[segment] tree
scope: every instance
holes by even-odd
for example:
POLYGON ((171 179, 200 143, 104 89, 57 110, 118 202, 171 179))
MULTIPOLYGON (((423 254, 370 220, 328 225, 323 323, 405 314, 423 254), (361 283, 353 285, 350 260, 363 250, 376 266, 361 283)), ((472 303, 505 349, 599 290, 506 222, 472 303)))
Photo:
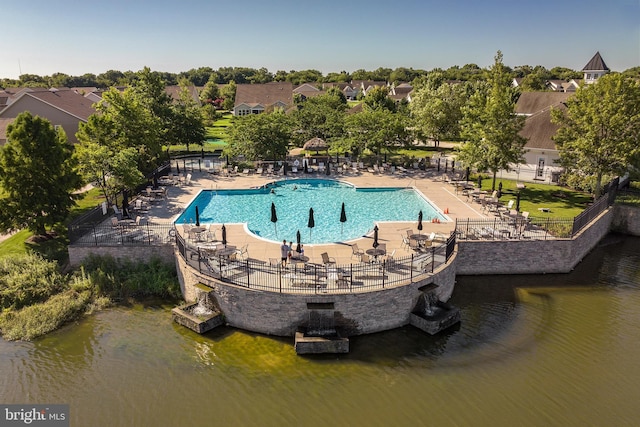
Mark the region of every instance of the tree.
POLYGON ((185 144, 188 152, 191 144, 203 145, 206 133, 200 108, 193 98, 187 84, 189 83, 183 80, 180 85, 180 99, 175 102, 171 105, 167 136, 166 138, 167 142, 175 144, 185 144))
POLYGON ((242 154, 249 160, 277 160, 286 158, 292 138, 293 124, 291 118, 281 111, 274 112, 243 116, 235 119, 230 132, 230 143, 224 150, 225 154, 233 156, 242 154))
POLYGON ((220 90, 218 86, 215 82, 215 77, 212 75, 211 77, 204 86, 203 90, 200 94, 200 99, 202 103, 211 103, 216 99, 220 97, 220 90))
POLYGON ((566 110, 552 109, 552 121, 561 125, 554 138, 559 148, 561 163, 564 167, 569 183, 584 188, 590 188, 596 197, 600 195, 603 178, 608 175, 612 176, 624 174, 630 165, 640 167, 640 147, 638 143, 640 136, 640 86, 637 81, 616 73, 603 76, 594 84, 585 86, 577 91, 575 95, 567 100, 566 110), (593 184, 589 185, 589 179, 593 184))
POLYGON ((347 117, 347 126, 349 137, 341 144, 345 144, 344 148, 351 152, 360 153, 367 149, 374 153, 376 156, 380 156, 384 150, 391 152, 395 149, 409 144, 412 140, 410 132, 407 129, 407 116, 384 109, 366 110, 360 113, 354 114, 347 117))
POLYGON ((364 105, 371 110, 384 109, 392 112, 396 112, 396 106, 394 100, 389 97, 389 89, 385 86, 377 86, 370 89, 367 93, 364 99, 364 105))
POLYGON ((471 96, 468 103, 463 109, 462 134, 467 141, 459 151, 459 159, 468 165, 476 167, 479 171, 488 170, 492 173, 493 177, 492 189, 495 189, 496 174, 500 170, 510 170, 511 164, 523 163, 524 146, 527 140, 519 134, 524 125, 524 117, 515 114, 515 92, 511 85, 509 73, 502 63, 502 53, 498 50, 494 64, 490 70, 487 84, 477 84, 475 93, 471 96))
POLYGON ((297 142, 300 146, 311 138, 318 137, 328 142, 332 139, 343 135, 344 131, 344 117, 347 106, 346 99, 342 93, 338 90, 329 91, 325 94, 309 98, 300 103, 299 108, 293 115, 297 122, 297 142))
POLYGON ((73 193, 81 184, 80 178, 75 169, 75 160, 73 156, 73 148, 68 142, 63 130, 54 128, 50 122, 37 116, 33 117, 29 111, 18 115, 14 122, 7 127, 7 144, 0 149, 0 183, 4 193, 0 203, 0 222, 3 230, 26 228, 39 235, 45 235, 47 228, 65 219, 70 208, 75 205, 73 193))
MULTIPOLYGON (((415 90, 409 107, 416 127, 423 135, 433 140, 436 148, 441 140, 459 138, 460 128, 459 122, 462 117, 462 108, 465 104, 464 87, 459 84, 451 84, 446 82, 434 87, 428 84, 415 90)), ((432 77, 439 82, 439 73, 432 77)))
POLYGON ((235 98, 237 86, 235 81, 230 81, 221 91, 221 96, 224 100, 222 105, 224 110, 233 110, 235 102, 235 98))
POLYGON ((115 195, 126 188, 134 188, 144 180, 144 175, 139 171, 137 163, 138 155, 136 148, 132 147, 121 147, 114 136, 115 127, 108 117, 101 115, 91 115, 86 123, 81 123, 76 136, 79 142, 76 148, 76 156, 78 160, 79 170, 85 180, 100 188, 108 204, 112 205, 115 199, 115 195))

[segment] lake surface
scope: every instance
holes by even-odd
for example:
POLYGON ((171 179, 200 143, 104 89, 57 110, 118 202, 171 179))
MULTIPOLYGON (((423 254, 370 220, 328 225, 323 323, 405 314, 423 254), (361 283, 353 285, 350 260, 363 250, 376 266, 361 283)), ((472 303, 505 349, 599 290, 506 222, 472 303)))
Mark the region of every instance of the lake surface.
POLYGON ((640 239, 612 235, 568 275, 459 277, 452 301, 462 310, 462 324, 453 330, 433 338, 411 327, 351 339, 351 353, 338 356, 296 357, 291 339, 280 339, 223 328, 201 336, 171 322, 170 306, 150 305, 104 311, 35 342, 0 342, 0 403, 69 403, 72 426, 433 426, 638 426, 640 411, 640 239))

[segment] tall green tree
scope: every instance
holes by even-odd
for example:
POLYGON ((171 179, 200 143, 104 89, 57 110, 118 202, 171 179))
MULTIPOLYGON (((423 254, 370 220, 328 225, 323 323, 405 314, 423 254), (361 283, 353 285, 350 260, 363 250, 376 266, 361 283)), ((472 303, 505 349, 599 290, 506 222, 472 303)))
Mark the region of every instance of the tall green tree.
POLYGON ((281 160, 286 157, 292 140, 293 128, 293 120, 282 111, 274 112, 243 116, 235 119, 230 132, 230 143, 224 150, 224 154, 232 156, 242 155, 251 160, 281 160))
POLYGON ((566 110, 552 109, 552 120, 561 126, 554 138, 559 148, 561 163, 564 167, 569 183, 579 187, 591 189, 595 196, 600 196, 603 177, 625 174, 630 166, 640 167, 640 86, 637 80, 616 73, 606 75, 593 84, 580 88, 575 95, 567 100, 566 110))
POLYGON ((475 91, 463 109, 462 130, 462 135, 466 140, 459 151, 458 158, 468 165, 476 168, 480 171, 489 170, 493 175, 492 189, 495 189, 497 171, 504 170, 510 170, 511 166, 523 162, 525 139, 518 133, 523 129, 525 117, 515 115, 515 91, 511 86, 511 79, 508 71, 502 62, 502 54, 499 50, 494 59, 494 63, 489 72, 487 84, 478 84, 475 91))
POLYGON ((205 139, 205 130, 202 113, 200 107, 196 101, 192 96, 188 86, 188 82, 182 81, 180 85, 179 99, 175 101, 171 106, 168 127, 166 137, 166 142, 174 144, 185 144, 188 152, 191 144, 196 144, 202 146, 205 139))
POLYGON ((356 153, 362 153, 367 149, 379 157, 385 153, 390 153, 403 146, 407 146, 413 139, 407 125, 408 123, 407 116, 384 109, 366 110, 362 112, 348 116, 346 124, 349 137, 342 141, 346 150, 356 153))
MULTIPOLYGON (((411 115, 414 121, 415 127, 424 137, 432 139, 436 147, 439 146, 439 142, 444 139, 457 139, 460 134, 460 121, 462 117, 462 108, 465 104, 466 100, 463 84, 452 84, 443 82, 438 85, 427 84, 415 90, 412 96, 412 101, 409 105, 411 115)), ((439 81, 440 72, 434 75, 430 73, 429 77, 439 81)))
POLYGON ((115 125, 106 117, 102 115, 91 115, 86 123, 81 123, 79 130, 76 134, 79 143, 76 146, 76 156, 78 160, 78 169, 85 181, 91 183, 100 189, 109 205, 114 204, 116 194, 127 188, 133 188, 144 181, 144 176, 137 167, 138 153, 135 147, 123 147, 118 144, 115 135, 115 125))
POLYGON ((232 110, 234 106, 235 102, 235 98, 237 87, 236 81, 231 81, 221 89, 221 95, 224 100, 222 105, 223 109, 228 110, 232 110))
POLYGON ((364 99, 364 106, 371 110, 384 109, 392 112, 396 112, 396 105, 393 99, 389 98, 389 89, 385 86, 376 86, 369 90, 366 95, 364 99))
POLYGON ((68 142, 64 131, 60 128, 56 130, 48 120, 34 116, 29 111, 18 115, 14 122, 7 127, 7 143, 0 150, 0 185, 3 191, 0 201, 0 223, 4 231, 9 230, 26 228, 39 235, 45 235, 50 227, 66 218, 71 207, 75 205, 73 193, 81 184, 80 178, 75 169, 75 159, 73 155, 73 148, 68 142))
POLYGON ((301 146, 305 142, 314 137, 318 137, 328 142, 334 138, 342 136, 344 132, 344 128, 345 112, 347 108, 346 97, 339 91, 331 91, 326 94, 308 98, 299 104, 299 108, 293 116, 297 122, 296 143, 301 146))

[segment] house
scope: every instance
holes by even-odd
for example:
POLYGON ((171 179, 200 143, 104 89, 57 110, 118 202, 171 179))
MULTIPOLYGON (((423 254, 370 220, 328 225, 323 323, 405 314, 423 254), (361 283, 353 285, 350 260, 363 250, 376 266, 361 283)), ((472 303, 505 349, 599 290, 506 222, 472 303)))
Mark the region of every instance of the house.
POLYGON ((578 83, 572 79, 568 81, 561 80, 557 80, 547 80, 546 85, 547 89, 552 91, 559 92, 574 92, 580 87, 578 83))
POLYGON ((336 87, 341 90, 347 100, 355 100, 357 97, 359 92, 358 88, 349 83, 341 82, 332 82, 328 83, 323 83, 322 87, 325 91, 332 87, 336 87))
POLYGON ((0 146, 7 142, 6 127, 22 112, 29 111, 35 116, 39 116, 48 120, 55 126, 61 126, 64 130, 70 143, 78 143, 75 135, 81 122, 86 122, 95 111, 92 100, 81 95, 70 89, 40 89, 26 88, 17 92, 5 107, 0 110, 0 146))
POLYGON ((582 70, 584 74, 584 84, 592 84, 599 78, 610 72, 610 70, 605 63, 601 56, 597 51, 593 58, 586 64, 582 70))
POLYGON ((414 88, 408 83, 401 83, 397 85, 392 84, 389 92, 389 97, 397 103, 404 99, 410 102, 411 98, 411 94, 414 88))
POLYGON ((357 80, 356 80, 352 80, 352 86, 358 88, 361 93, 365 96, 372 89, 376 87, 388 87, 387 83, 384 81, 357 80))
POLYGON ((233 112, 233 116, 242 116, 252 114, 257 114, 274 109, 282 109, 287 110, 293 106, 293 85, 289 82, 273 82, 264 84, 238 84, 236 90, 236 94, 233 112))
POLYGON ((300 85, 293 89, 293 93, 300 95, 304 99, 321 95, 326 94, 326 91, 318 89, 317 87, 310 83, 305 83, 300 85))
POLYGON ((551 108, 566 108, 565 102, 573 94, 569 92, 525 92, 520 95, 516 105, 516 113, 527 117, 520 135, 528 139, 525 148, 525 164, 517 166, 518 179, 529 180, 540 180, 550 182, 557 182, 562 168, 557 163, 560 157, 559 152, 553 139, 559 126, 551 122, 551 108))
MULTIPOLYGON (((165 92, 171 97, 174 102, 181 100, 181 95, 182 87, 178 85, 170 85, 165 87, 165 92)), ((195 86, 187 86, 187 90, 190 97, 196 105, 200 106, 201 104, 199 96, 199 89, 195 86)))

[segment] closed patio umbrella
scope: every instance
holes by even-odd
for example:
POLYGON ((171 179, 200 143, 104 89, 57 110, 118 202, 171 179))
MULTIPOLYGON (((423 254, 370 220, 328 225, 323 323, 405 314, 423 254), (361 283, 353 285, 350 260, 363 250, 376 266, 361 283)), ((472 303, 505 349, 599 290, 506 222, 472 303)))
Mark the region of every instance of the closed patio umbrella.
POLYGON ((377 225, 375 225, 374 228, 374 235, 373 248, 377 248, 379 246, 378 239, 378 232, 379 230, 377 225))
POLYGON ((222 243, 226 248, 227 243, 227 239, 226 228, 224 224, 223 224, 221 229, 222 231, 222 243))
POLYGON ((158 174, 156 170, 153 175, 153 188, 154 190, 158 188, 158 174))
POLYGON ((326 175, 329 176, 330 174, 330 163, 327 163, 326 171, 326 175))
POLYGON ((516 204, 515 209, 518 213, 520 210, 520 201, 521 193, 522 192, 518 191, 516 197, 516 204))
POLYGON ((297 230, 296 237, 297 244, 296 248, 296 252, 300 253, 301 249, 301 235, 299 230, 297 230))
POLYGON ((176 172, 178 176, 180 174, 180 170, 178 161, 176 161, 176 172))
POLYGON ((420 210, 418 216, 418 223, 417 228, 420 232, 423 228, 422 222, 423 220, 423 214, 422 210, 420 210))
POLYGON ((200 226, 199 210, 198 206, 195 206, 195 226, 198 227, 200 226))
POLYGON ((345 205, 343 201, 342 204, 340 216, 341 228, 341 233, 343 232, 343 228, 344 224, 347 220, 346 212, 345 209, 345 205))
POLYGON ((271 208, 271 217, 270 219, 273 224, 274 222, 274 228, 276 229, 276 233, 277 233, 277 229, 276 224, 278 220, 276 210, 275 204, 272 201, 271 208))
POLYGON ((312 228, 316 227, 315 226, 315 224, 314 213, 313 208, 310 208, 309 212, 308 227, 310 230, 310 237, 311 235, 312 228))

